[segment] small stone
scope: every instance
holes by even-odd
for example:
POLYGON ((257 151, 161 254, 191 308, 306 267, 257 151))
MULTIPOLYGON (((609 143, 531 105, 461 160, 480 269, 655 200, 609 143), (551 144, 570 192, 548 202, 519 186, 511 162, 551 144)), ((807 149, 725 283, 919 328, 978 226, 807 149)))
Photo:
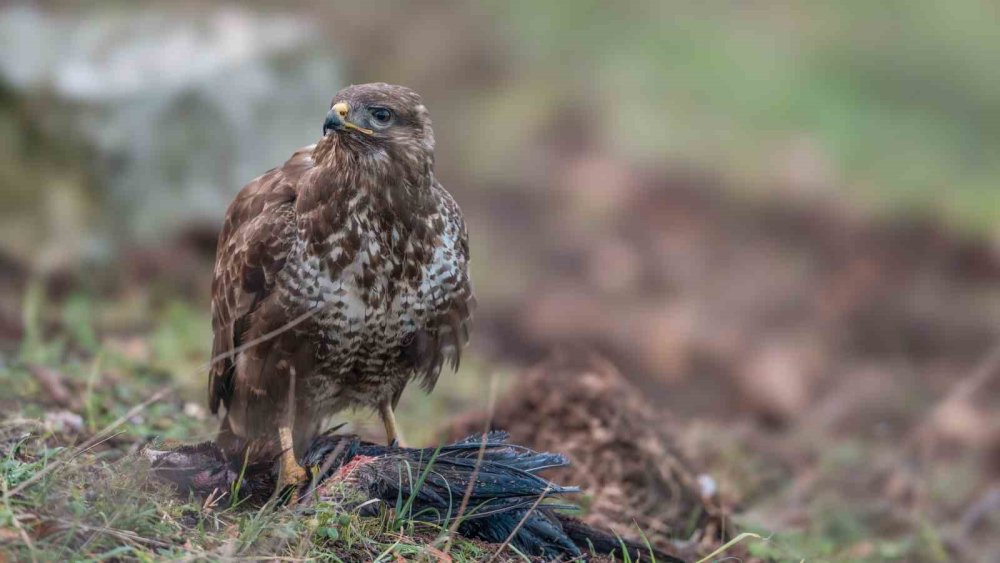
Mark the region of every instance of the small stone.
POLYGON ((47 412, 44 418, 46 425, 55 432, 66 433, 71 432, 75 433, 81 431, 83 427, 83 420, 81 416, 68 410, 62 410, 47 412))

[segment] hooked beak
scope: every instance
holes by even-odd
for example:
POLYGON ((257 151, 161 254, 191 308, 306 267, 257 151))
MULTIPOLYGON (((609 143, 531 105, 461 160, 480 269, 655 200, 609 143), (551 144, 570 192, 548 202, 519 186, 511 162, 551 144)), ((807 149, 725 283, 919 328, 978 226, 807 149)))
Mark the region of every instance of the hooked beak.
POLYGON ((323 134, 324 138, 330 131, 340 131, 348 129, 353 129, 368 135, 373 135, 373 131, 369 129, 363 128, 346 120, 349 113, 349 107, 347 103, 343 102, 337 102, 328 113, 324 122, 323 129, 323 134))

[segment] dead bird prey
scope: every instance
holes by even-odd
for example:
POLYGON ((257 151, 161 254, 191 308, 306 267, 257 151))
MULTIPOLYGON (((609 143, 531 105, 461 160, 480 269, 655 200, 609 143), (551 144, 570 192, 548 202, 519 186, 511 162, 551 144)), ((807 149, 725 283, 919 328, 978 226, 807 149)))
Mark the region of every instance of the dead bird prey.
POLYGON ((474 300, 467 270, 469 252, 466 228, 459 207, 434 176, 434 138, 428 113, 418 94, 405 87, 380 83, 350 86, 336 94, 323 124, 323 137, 315 144, 298 150, 284 163, 247 184, 230 206, 219 238, 212 291, 213 357, 209 386, 211 412, 227 407, 217 441, 228 454, 240 458, 247 449, 265 458, 282 454, 282 483, 295 484, 306 477, 298 461, 328 416, 350 406, 370 407, 381 414, 390 444, 398 437, 393 411, 408 382, 417 378, 426 390, 432 390, 446 359, 457 367, 460 349, 466 343, 474 300))
MULTIPOLYGON (((583 524, 559 510, 574 507, 563 502, 564 495, 579 492, 576 487, 561 487, 536 475, 543 470, 569 464, 561 454, 541 453, 506 443, 507 434, 495 431, 486 435, 483 459, 476 472, 477 459, 484 437, 476 436, 435 449, 392 448, 365 442, 352 435, 323 434, 314 440, 303 458, 305 465, 316 469, 315 489, 310 483, 301 485, 300 498, 338 499, 348 509, 358 507, 364 516, 377 514, 383 506, 394 507, 401 516, 447 527, 456 516, 470 482, 475 477, 467 507, 457 531, 462 536, 501 544, 516 530, 510 544, 523 553, 548 559, 580 557, 591 552, 606 556, 627 549, 631 560, 649 560, 650 548, 583 524), (539 503, 539 499, 559 499, 561 504, 539 503)), ((154 476, 203 497, 225 495, 237 490, 241 496, 259 504, 267 500, 276 488, 278 464, 255 461, 245 468, 227 456, 212 442, 165 451, 146 449, 145 454, 152 462, 154 476)), ((682 560, 654 550, 656 561, 675 562, 682 560)))

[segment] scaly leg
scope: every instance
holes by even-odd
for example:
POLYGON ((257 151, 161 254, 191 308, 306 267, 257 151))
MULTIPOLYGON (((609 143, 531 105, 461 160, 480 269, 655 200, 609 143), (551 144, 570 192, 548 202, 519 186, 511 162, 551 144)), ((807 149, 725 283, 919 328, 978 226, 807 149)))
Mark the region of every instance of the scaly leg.
POLYGON ((283 424, 279 428, 279 437, 282 450, 280 465, 280 471, 275 493, 278 494, 289 486, 294 487, 293 493, 289 500, 292 504, 296 503, 298 499, 298 486, 308 479, 308 474, 304 468, 297 462, 294 451, 291 427, 283 424))
POLYGON ((280 446, 282 451, 279 477, 274 494, 279 494, 289 486, 293 487, 293 491, 289 501, 292 505, 298 502, 298 486, 308 479, 308 473, 297 461, 295 455, 293 434, 292 430, 295 418, 295 395, 296 373, 294 368, 289 368, 289 385, 287 401, 285 412, 285 420, 279 426, 278 431, 280 446))
POLYGON ((386 400, 379 404, 380 415, 382 419, 385 428, 387 440, 387 444, 391 447, 401 446, 403 441, 396 422, 392 406, 390 400, 386 400))

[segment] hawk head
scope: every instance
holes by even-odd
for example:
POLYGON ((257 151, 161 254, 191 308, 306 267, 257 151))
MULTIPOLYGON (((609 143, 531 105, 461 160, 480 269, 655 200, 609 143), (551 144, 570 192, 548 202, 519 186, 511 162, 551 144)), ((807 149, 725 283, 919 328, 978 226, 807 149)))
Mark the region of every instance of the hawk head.
POLYGON ((335 136, 337 145, 367 156, 385 156, 417 161, 433 159, 434 137, 428 112, 417 93, 407 87, 380 83, 347 86, 335 95, 323 124, 323 137, 335 136))

